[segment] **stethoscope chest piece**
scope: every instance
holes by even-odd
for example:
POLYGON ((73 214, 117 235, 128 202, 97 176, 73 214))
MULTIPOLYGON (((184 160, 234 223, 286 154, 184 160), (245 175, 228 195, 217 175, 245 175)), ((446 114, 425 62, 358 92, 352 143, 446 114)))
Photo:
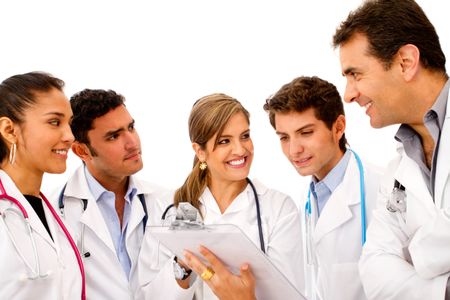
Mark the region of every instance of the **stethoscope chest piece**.
POLYGON ((397 181, 396 180, 395 184, 388 201, 386 204, 386 208, 388 211, 393 213, 398 212, 406 212, 406 195, 405 188, 397 181))

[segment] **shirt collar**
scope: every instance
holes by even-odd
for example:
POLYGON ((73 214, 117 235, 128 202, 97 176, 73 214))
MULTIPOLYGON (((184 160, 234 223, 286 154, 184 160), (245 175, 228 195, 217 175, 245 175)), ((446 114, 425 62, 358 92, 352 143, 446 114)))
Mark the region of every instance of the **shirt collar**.
MULTIPOLYGON (((85 175, 87 182, 89 188, 96 201, 99 201, 104 193, 112 193, 106 189, 92 176, 85 164, 84 169, 85 175)), ((137 193, 137 188, 136 188, 134 180, 132 176, 129 177, 129 182, 126 194, 125 193, 125 198, 126 200, 131 202, 133 198, 137 193)))
POLYGON ((348 165, 350 158, 351 154, 349 150, 347 149, 343 156, 333 169, 319 182, 315 177, 316 176, 312 176, 312 183, 311 187, 312 187, 320 183, 323 183, 330 191, 332 193, 342 181, 344 177, 346 169, 348 165))

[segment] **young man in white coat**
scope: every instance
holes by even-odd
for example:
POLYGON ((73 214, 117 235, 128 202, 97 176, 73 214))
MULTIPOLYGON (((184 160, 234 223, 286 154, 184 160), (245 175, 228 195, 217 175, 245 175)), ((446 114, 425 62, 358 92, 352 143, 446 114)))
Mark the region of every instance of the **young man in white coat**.
POLYGON ((347 146, 345 134, 346 123, 342 100, 334 85, 317 77, 299 77, 281 87, 277 93, 265 102, 264 109, 268 112, 270 121, 279 137, 282 151, 301 176, 312 176, 306 202, 300 204, 305 226, 305 230, 306 260, 307 295, 309 299, 359 299, 365 299, 358 272, 358 263, 365 238, 366 227, 370 221, 372 212, 375 206, 376 194, 378 189, 379 173, 377 169, 361 162, 359 156, 347 146))
POLYGON ((450 270, 450 160, 450 130, 448 97, 450 84, 445 67, 445 56, 441 48, 436 31, 418 4, 411 0, 380 0, 366 2, 341 23, 333 38, 333 46, 339 47, 342 72, 347 80, 344 101, 358 103, 370 118, 371 127, 379 128, 394 124, 401 124, 395 137, 398 142, 398 156, 390 163, 387 175, 383 177, 378 206, 369 230, 360 265, 361 278, 368 297, 372 299, 450 299, 448 278, 450 270))
POLYGON ((74 231, 74 236, 83 259, 86 273, 87 295, 88 299, 134 299, 136 280, 136 264, 143 237, 148 214, 153 212, 151 207, 164 191, 156 186, 140 180, 135 175, 143 166, 139 136, 135 128, 135 122, 124 104, 125 98, 113 91, 85 89, 71 97, 70 102, 74 115, 70 126, 76 139, 71 149, 83 162, 68 181, 58 196, 58 205, 64 218, 74 231))

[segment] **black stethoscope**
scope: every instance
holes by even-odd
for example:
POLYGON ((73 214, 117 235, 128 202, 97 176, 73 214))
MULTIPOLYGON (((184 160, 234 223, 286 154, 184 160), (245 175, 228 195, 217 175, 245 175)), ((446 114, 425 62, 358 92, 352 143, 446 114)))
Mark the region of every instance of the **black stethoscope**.
MULTIPOLYGON (((143 223, 143 228, 145 234, 145 230, 148 218, 148 213, 144 194, 139 194, 137 195, 143 207, 144 212, 143 223)), ((59 195, 58 200, 58 206, 62 216, 65 217, 65 210, 64 212, 65 207, 64 194, 67 184, 67 182, 62 189, 59 195)), ((81 232, 80 253, 81 253, 83 257, 87 258, 91 256, 91 254, 89 251, 85 251, 84 246, 84 237, 85 225, 86 224, 82 223, 81 228, 81 232)), ((86 199, 80 199, 83 205, 82 207, 82 211, 83 213, 86 209, 88 204, 88 200, 86 199)))
MULTIPOLYGON (((248 183, 251 187, 255 198, 256 210, 257 214, 258 230, 259 233, 260 247, 264 254, 265 252, 265 245, 263 235, 262 224, 261 217, 259 200, 255 186, 249 178, 246 178, 246 179, 248 183)), ((161 220, 165 220, 168 212, 173 206, 174 208, 174 204, 170 204, 164 211, 161 217, 161 220)))

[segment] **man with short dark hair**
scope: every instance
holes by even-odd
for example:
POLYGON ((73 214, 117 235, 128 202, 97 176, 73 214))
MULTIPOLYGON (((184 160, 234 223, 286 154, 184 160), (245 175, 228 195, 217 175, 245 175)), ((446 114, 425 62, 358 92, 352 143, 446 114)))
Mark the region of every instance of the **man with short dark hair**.
POLYGON ((412 0, 380 0, 365 2, 343 21, 333 37, 334 46, 339 47, 342 72, 347 81, 344 99, 348 102, 355 102, 364 108, 372 126, 378 128, 394 124, 401 124, 395 138, 399 143, 398 150, 399 154, 388 167, 389 172, 383 179, 377 209, 370 227, 360 263, 360 272, 365 292, 370 299, 445 299, 449 299, 448 280, 450 269, 450 160, 450 132, 448 96, 450 84, 445 67, 445 56, 441 48, 436 31, 419 5, 412 0))

